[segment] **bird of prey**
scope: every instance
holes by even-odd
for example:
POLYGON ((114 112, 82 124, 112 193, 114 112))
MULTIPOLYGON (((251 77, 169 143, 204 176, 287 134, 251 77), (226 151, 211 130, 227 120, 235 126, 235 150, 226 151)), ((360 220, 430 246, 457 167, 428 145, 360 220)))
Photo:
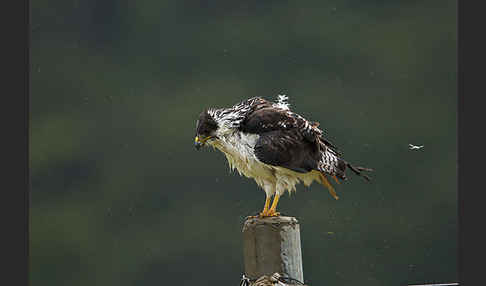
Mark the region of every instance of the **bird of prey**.
POLYGON ((319 123, 309 121, 290 110, 287 95, 278 95, 277 102, 268 101, 260 97, 254 97, 243 101, 228 108, 210 108, 203 111, 199 116, 196 126, 195 148, 199 149, 206 144, 221 151, 226 157, 231 170, 236 169, 240 174, 253 179, 265 192, 266 198, 263 210, 257 217, 268 217, 281 215, 276 210, 279 199, 286 191, 290 193, 296 190, 296 184, 301 182, 308 187, 314 180, 326 187, 334 198, 339 199, 336 193, 326 176, 332 177, 338 184, 340 180, 346 180, 345 169, 349 168, 356 174, 370 180, 362 171, 373 171, 370 169, 351 165, 341 157, 341 152, 328 140, 324 136, 322 130, 318 128, 319 123), (272 195, 273 201, 270 206, 272 195))

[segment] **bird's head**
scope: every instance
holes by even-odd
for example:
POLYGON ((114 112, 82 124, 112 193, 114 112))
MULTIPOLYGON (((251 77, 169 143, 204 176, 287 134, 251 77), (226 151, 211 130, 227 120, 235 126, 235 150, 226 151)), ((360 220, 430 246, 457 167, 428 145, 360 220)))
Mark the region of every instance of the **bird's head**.
POLYGON ((218 129, 218 122, 209 114, 208 110, 204 110, 200 115, 197 121, 196 126, 195 147, 199 150, 203 146, 210 140, 218 139, 216 133, 218 129))

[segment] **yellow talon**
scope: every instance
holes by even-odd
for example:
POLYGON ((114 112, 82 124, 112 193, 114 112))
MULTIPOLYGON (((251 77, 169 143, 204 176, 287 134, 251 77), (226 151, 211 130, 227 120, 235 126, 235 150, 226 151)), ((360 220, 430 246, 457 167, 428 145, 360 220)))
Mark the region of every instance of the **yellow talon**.
POLYGON ((276 213, 276 209, 280 196, 281 195, 275 194, 272 204, 272 205, 267 213, 267 216, 278 216, 281 214, 277 212, 276 213))
POLYGON ((263 217, 268 216, 269 207, 270 203, 270 197, 267 197, 265 203, 263 211, 258 215, 259 218, 263 217))
POLYGON ((271 212, 273 211, 269 211, 266 216, 267 217, 271 217, 280 216, 280 213, 275 211, 271 212))
POLYGON ((267 197, 265 203, 264 208, 260 214, 256 216, 252 216, 249 218, 254 218, 259 217, 257 218, 271 217, 278 216, 281 214, 278 212, 276 212, 276 208, 279 200, 280 195, 275 195, 275 196, 272 204, 270 208, 270 197, 267 197))

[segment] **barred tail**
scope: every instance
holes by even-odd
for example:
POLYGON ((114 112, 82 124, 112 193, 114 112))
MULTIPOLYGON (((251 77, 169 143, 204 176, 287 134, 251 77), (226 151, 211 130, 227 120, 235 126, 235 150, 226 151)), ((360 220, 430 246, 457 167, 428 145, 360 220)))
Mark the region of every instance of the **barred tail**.
MULTIPOLYGON (((347 179, 344 173, 345 168, 347 167, 353 171, 356 174, 364 178, 368 181, 372 180, 366 175, 361 173, 363 171, 374 171, 371 169, 358 166, 354 166, 350 164, 345 161, 340 159, 340 161, 338 161, 338 168, 336 174, 337 175, 332 175, 335 181, 339 184, 339 182, 338 177, 343 180, 347 179)), ((326 172, 322 171, 319 171, 321 184, 325 186, 328 190, 332 197, 333 196, 337 201, 339 198, 334 188, 329 181, 326 176, 326 172)))
POLYGON ((362 173, 362 171, 373 171, 373 169, 363 167, 359 166, 354 166, 347 162, 341 159, 339 159, 338 164, 338 169, 337 176, 342 179, 346 181, 346 177, 344 173, 346 167, 350 169, 357 175, 362 177, 368 181, 371 181, 371 178, 367 176, 368 175, 362 173))

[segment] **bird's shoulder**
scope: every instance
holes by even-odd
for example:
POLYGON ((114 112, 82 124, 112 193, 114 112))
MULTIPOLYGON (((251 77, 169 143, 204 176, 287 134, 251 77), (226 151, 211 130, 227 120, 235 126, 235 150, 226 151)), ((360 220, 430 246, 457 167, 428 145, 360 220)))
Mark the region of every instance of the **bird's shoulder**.
POLYGON ((306 139, 312 142, 316 142, 317 140, 323 133, 318 127, 319 123, 310 121, 289 109, 278 107, 278 105, 267 101, 261 101, 254 105, 250 112, 247 113, 240 126, 240 131, 247 133, 257 134, 261 134, 273 131, 296 131, 302 135, 306 139))
POLYGON ((303 140, 311 143, 317 150, 324 151, 327 149, 336 154, 340 155, 339 149, 323 136, 324 132, 318 127, 320 123, 308 120, 302 116, 288 108, 288 106, 268 101, 260 97, 254 97, 240 103, 240 106, 245 106, 246 111, 245 115, 238 128, 240 132, 261 135, 271 132, 273 139, 286 137, 287 139, 292 138, 291 141, 296 142, 303 140))

